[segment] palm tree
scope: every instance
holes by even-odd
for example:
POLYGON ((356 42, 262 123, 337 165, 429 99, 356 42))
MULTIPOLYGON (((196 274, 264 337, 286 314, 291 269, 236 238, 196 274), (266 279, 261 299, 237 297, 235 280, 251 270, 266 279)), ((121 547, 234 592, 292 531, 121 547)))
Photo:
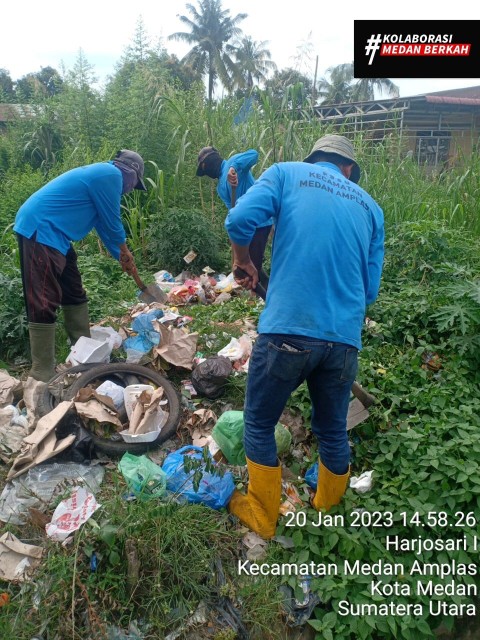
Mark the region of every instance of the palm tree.
POLYGON ((375 88, 381 93, 385 93, 391 97, 399 97, 399 88, 389 78, 363 78, 356 81, 352 88, 352 101, 369 101, 375 99, 375 88))
POLYGON ((339 104, 351 101, 351 94, 352 90, 351 83, 353 76, 352 66, 349 62, 337 66, 328 68, 327 73, 330 77, 329 79, 326 77, 321 78, 318 84, 318 95, 323 98, 322 103, 327 104, 339 104))
POLYGON ((267 81, 268 72, 276 70, 276 65, 271 59, 271 52, 266 48, 267 41, 256 42, 249 36, 243 38, 235 49, 234 56, 238 66, 238 75, 236 82, 239 88, 243 88, 252 89, 254 85, 254 79, 258 83, 267 81))
POLYGON ((178 32, 170 35, 169 39, 185 41, 193 46, 182 61, 190 65, 196 71, 208 75, 208 99, 210 103, 213 96, 215 78, 219 78, 226 87, 231 87, 231 78, 236 72, 236 68, 231 56, 235 48, 230 44, 231 40, 241 36, 241 29, 236 25, 247 17, 246 13, 241 13, 232 18, 229 11, 222 8, 220 0, 198 0, 198 8, 191 4, 187 4, 186 8, 192 17, 181 15, 176 16, 189 28, 189 32, 178 32))
POLYGON ((331 79, 323 78, 319 81, 318 92, 323 99, 322 104, 337 104, 360 101, 367 101, 375 99, 375 89, 392 97, 398 97, 399 93, 398 87, 390 80, 386 78, 372 78, 354 79, 354 72, 353 63, 345 63, 326 69, 331 79))

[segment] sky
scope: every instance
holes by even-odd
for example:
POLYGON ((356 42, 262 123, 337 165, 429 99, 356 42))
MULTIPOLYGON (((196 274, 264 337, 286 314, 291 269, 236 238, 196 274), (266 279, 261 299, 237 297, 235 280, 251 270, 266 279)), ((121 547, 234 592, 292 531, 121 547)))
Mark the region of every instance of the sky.
MULTIPOLYGON (((133 39, 139 19, 143 20, 147 34, 154 43, 161 39, 167 51, 181 57, 188 51, 188 45, 168 40, 170 33, 186 30, 178 18, 178 14, 189 15, 185 0, 83 0, 74 4, 58 0, 25 0, 21 3, 11 2, 4 3, 1 10, 0 67, 6 69, 14 80, 49 65, 60 71, 72 69, 81 49, 94 72, 101 86, 133 39)), ((318 77, 323 77, 329 67, 353 61, 353 40, 354 20, 403 20, 419 19, 423 20, 480 19, 480 6, 470 0, 456 0, 453 17, 450 3, 439 4, 437 0, 404 0, 400 3, 390 3, 383 0, 328 2, 317 0, 277 1, 267 0, 222 0, 222 6, 234 16, 241 12, 249 15, 240 25, 244 33, 257 41, 265 41, 278 68, 294 67, 313 78, 318 55, 318 77), (299 62, 298 55, 303 48, 304 54, 299 62)), ((399 87, 401 97, 435 91, 480 85, 480 79, 392 79, 399 87)), ((197 0, 188 0, 195 5, 197 0)))

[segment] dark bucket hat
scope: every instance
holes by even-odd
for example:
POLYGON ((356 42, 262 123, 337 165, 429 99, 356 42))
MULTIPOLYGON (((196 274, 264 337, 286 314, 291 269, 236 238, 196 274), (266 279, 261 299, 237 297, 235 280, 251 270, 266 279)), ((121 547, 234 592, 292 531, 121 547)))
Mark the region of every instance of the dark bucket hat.
POLYGON ((125 150, 125 149, 118 152, 114 159, 114 162, 122 164, 134 170, 136 173, 138 181, 134 189, 148 191, 143 181, 144 171, 144 161, 139 154, 131 150, 125 150))
POLYGON ((200 177, 206 174, 205 170, 202 166, 205 161, 211 156, 215 155, 220 156, 218 151, 215 147, 209 146, 201 149, 198 155, 197 164, 197 168, 196 175, 200 177))

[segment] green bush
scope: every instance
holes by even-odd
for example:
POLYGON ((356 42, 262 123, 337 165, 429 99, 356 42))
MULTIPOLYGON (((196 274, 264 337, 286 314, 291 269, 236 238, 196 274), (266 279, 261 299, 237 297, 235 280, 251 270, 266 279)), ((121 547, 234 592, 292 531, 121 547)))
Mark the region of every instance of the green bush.
POLYGON ((147 259, 150 265, 159 269, 165 269, 175 274, 187 269, 197 273, 201 271, 207 265, 216 271, 228 268, 229 264, 228 240, 225 232, 223 238, 221 233, 204 214, 197 210, 188 210, 173 208, 165 212, 160 219, 150 227, 147 251, 147 259), (191 263, 187 264, 183 259, 192 250, 198 255, 191 263))

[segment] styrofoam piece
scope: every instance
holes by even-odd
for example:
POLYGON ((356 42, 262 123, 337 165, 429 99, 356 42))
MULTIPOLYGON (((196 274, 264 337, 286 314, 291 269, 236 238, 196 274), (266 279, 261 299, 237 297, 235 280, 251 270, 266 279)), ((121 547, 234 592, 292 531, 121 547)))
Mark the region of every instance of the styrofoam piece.
POLYGON ((138 434, 130 434, 128 429, 119 432, 125 442, 131 443, 140 442, 153 442, 158 436, 161 430, 162 429, 155 430, 150 432, 138 434))
POLYGON ((122 343, 122 339, 121 335, 110 326, 103 326, 95 325, 90 328, 90 336, 91 338, 102 342, 107 341, 112 345, 112 349, 117 349, 121 347, 122 343))
POLYGON ((134 405, 142 392, 146 390, 153 394, 155 388, 151 385, 141 384, 136 384, 132 385, 128 385, 124 390, 124 397, 125 407, 128 419, 130 420, 134 405))
POLYGON ((67 362, 78 363, 100 363, 109 362, 111 352, 112 348, 109 342, 95 340, 82 335, 72 347, 69 355, 67 358, 67 362))

